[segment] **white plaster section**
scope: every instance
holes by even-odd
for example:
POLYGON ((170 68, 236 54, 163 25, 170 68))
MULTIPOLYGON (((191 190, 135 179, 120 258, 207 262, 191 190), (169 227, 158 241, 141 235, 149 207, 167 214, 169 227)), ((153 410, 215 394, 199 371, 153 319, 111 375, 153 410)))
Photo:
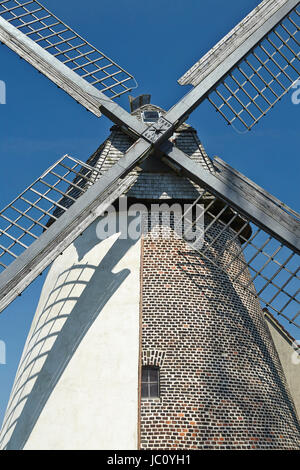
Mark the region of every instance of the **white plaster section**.
POLYGON ((282 365, 292 398, 294 402, 299 420, 300 420, 300 358, 293 346, 293 340, 285 332, 278 323, 274 320, 270 314, 265 314, 268 326, 282 365))
POLYGON ((116 234, 100 242, 96 235, 96 221, 53 264, 45 282, 39 303, 24 350, 6 414, 1 437, 1 449, 137 449, 138 431, 138 365, 139 351, 140 241, 123 240, 116 234))

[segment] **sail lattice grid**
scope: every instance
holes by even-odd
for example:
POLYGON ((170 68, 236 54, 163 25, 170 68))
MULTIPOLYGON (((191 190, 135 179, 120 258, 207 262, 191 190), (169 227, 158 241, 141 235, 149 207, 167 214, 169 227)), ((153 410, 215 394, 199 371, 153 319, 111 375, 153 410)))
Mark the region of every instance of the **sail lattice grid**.
POLYGON ((213 90, 208 96, 208 100, 230 125, 233 124, 240 131, 249 130, 291 89, 300 76, 300 32, 300 8, 299 3, 289 15, 288 15, 269 33, 265 37, 213 90))
MULTIPOLYGON (((294 325, 300 328, 300 288, 299 255, 289 248, 285 246, 258 226, 235 210, 228 204, 205 190, 187 211, 192 211, 197 205, 203 208, 197 215, 193 222, 195 228, 199 219, 204 217, 205 221, 204 228, 201 234, 202 241, 193 241, 193 247, 199 246, 195 255, 195 262, 193 263, 190 253, 187 259, 186 271, 191 262, 193 270, 199 269, 199 263, 206 263, 205 269, 209 270, 211 265, 215 266, 228 276, 229 281, 239 288, 248 290, 252 295, 260 300, 262 307, 265 307, 294 325)), ((291 215, 300 221, 300 215, 291 210, 291 215)))
POLYGON ((83 38, 48 10, 39 2, 35 0, 0 0, 0 16, 75 72, 89 83, 95 86, 97 89, 106 94, 112 99, 130 91, 137 86, 134 77, 83 38))
POLYGON ((61 158, 38 178, 24 191, 0 212, 0 273, 5 269, 38 238, 49 226, 49 222, 53 222, 65 212, 86 190, 101 174, 99 170, 68 155, 61 158))

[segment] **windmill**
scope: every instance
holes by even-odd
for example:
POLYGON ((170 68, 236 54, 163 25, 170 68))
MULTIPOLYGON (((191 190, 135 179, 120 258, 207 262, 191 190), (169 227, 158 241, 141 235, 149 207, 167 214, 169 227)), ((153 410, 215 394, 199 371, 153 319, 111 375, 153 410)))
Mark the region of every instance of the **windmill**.
MULTIPOLYGON (((300 447, 299 421, 261 311, 261 304, 299 327, 298 270, 296 259, 300 249, 299 214, 218 158, 211 161, 185 120, 204 100, 208 100, 228 123, 251 129, 291 88, 299 76, 299 2, 295 0, 265 0, 178 80, 181 85, 191 84, 194 88, 167 112, 150 104, 148 95, 132 99, 130 114, 112 100, 131 90, 132 76, 76 33, 37 1, 0 0, 0 40, 99 118, 104 113, 114 124, 111 136, 86 163, 66 154, 1 212, 0 263, 0 309, 4 310, 32 281, 52 263, 20 364, 1 434, 1 447, 6 448, 170 448, 296 448, 300 447), (201 204, 204 223, 203 243, 200 248, 172 235, 170 240, 159 236, 154 242, 147 233, 134 242, 118 235, 121 229, 98 245, 94 240, 98 224, 105 212, 125 194, 136 200, 159 200, 163 186, 168 200, 193 200, 189 212, 201 204), (223 345, 213 344, 213 337, 221 330, 226 332, 223 345), (192 136, 198 147, 197 159, 186 143, 192 136), (122 157, 111 154, 112 138, 118 142, 122 157)), ((191 217, 191 225, 195 226, 199 217, 191 217)))

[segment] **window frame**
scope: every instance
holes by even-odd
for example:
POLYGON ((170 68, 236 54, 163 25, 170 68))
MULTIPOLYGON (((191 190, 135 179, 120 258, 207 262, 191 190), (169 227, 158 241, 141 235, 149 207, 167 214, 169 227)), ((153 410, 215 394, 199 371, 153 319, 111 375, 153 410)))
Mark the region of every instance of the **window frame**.
POLYGON ((141 375, 141 399, 144 400, 150 399, 154 400, 160 398, 160 370, 159 366, 151 365, 144 365, 142 366, 141 375), (151 385, 154 385, 153 384, 157 386, 157 395, 151 395, 151 385), (151 380, 150 373, 151 371, 155 371, 157 373, 156 378, 156 380, 152 381, 151 380), (143 397, 143 384, 147 384, 147 395, 143 397), (144 372, 147 371, 147 379, 145 382, 143 379, 143 372, 144 372))
POLYGON ((160 117, 160 112, 158 111, 150 111, 144 110, 146 111, 142 111, 142 114, 143 122, 147 123, 152 124, 158 121, 160 117), (153 121, 145 120, 145 113, 148 113, 146 112, 157 113, 158 115, 158 116, 157 120, 153 121))

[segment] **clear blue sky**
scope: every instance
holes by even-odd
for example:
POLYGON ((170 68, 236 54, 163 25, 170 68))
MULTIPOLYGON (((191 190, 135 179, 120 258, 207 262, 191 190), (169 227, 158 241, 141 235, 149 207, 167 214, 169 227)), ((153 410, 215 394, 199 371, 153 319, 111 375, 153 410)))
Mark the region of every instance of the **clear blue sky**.
MULTIPOLYGON (((258 4, 259 0, 228 1, 220 0, 203 1, 197 0, 116 0, 109 2, 94 0, 43 0, 44 5, 136 77, 139 86, 134 94, 151 93, 153 103, 167 109, 189 90, 179 86, 176 81, 183 73, 258 4)), ((0 188, 1 208, 10 201, 57 159, 67 153, 84 160, 92 153, 107 136, 111 123, 105 118, 98 119, 76 103, 72 99, 5 47, 0 46, 0 80, 5 80, 7 87, 7 105, 0 105, 0 153, 1 157, 0 188)), ((239 135, 221 119, 208 104, 204 103, 191 117, 189 121, 196 129, 210 157, 217 155, 296 210, 299 210, 299 126, 300 106, 292 105, 290 93, 249 134, 239 135)), ((0 339, 7 343, 7 365, 0 365, 0 423, 3 416, 18 363, 37 303, 41 286, 44 278, 40 278, 0 316, 0 339)), ((128 108, 128 99, 125 95, 118 103, 128 108)))

